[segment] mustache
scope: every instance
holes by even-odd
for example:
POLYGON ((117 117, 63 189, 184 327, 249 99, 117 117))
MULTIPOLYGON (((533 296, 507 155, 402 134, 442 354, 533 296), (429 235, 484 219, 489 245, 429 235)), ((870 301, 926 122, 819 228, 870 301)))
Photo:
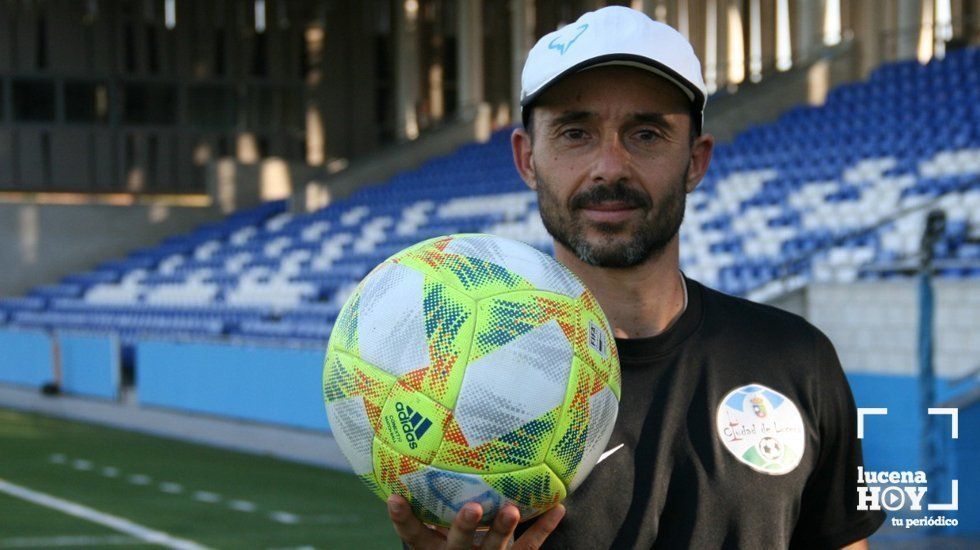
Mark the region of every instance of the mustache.
POLYGON ((607 202, 620 202, 634 208, 650 208, 652 204, 649 196, 623 183, 618 183, 611 185, 598 185, 574 195, 570 201, 570 206, 574 209, 581 209, 607 202))

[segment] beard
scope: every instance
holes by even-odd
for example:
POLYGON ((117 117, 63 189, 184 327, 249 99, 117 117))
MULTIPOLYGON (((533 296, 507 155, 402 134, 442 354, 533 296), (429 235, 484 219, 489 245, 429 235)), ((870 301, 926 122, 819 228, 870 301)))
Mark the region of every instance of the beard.
POLYGON ((669 186, 666 195, 656 203, 645 193, 628 186, 625 182, 619 181, 609 185, 597 185, 573 195, 566 205, 562 205, 548 182, 536 176, 539 209, 545 228, 556 241, 575 253, 578 258, 589 265, 606 268, 627 268, 636 266, 660 254, 678 233, 685 212, 687 168, 676 185, 669 186), (641 217, 614 223, 597 223, 583 218, 582 209, 608 201, 616 201, 641 211, 641 217), (588 233, 593 228, 599 235, 590 240, 588 233))

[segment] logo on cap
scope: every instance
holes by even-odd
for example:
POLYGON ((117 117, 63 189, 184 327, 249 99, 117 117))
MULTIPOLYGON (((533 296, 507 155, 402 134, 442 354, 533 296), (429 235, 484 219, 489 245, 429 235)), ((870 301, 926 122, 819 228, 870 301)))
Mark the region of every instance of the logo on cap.
POLYGON ((548 48, 558 50, 562 56, 582 34, 587 30, 589 25, 587 23, 581 25, 573 30, 577 31, 571 39, 566 42, 558 42, 566 37, 562 35, 557 36, 549 43, 548 48))

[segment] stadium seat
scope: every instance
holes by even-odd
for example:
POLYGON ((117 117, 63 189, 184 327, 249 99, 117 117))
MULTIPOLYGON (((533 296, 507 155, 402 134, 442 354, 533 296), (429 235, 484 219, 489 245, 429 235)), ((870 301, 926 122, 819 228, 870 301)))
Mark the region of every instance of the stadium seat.
MULTIPOLYGON (((942 207, 948 214, 947 230, 934 250, 939 276, 953 278, 980 277, 980 48, 950 51, 944 60, 921 66, 913 60, 887 64, 874 71, 866 82, 847 83, 831 91, 824 106, 801 106, 787 111, 774 123, 751 127, 715 150, 712 167, 698 189, 688 197, 682 234, 682 266, 689 275, 729 293, 751 296, 784 292, 815 281, 885 280, 906 275, 918 249, 928 210, 942 207)), ((343 302, 365 274, 385 258, 411 244, 443 234, 481 231, 522 240, 546 252, 553 252, 551 239, 537 215, 537 200, 511 167, 509 128, 494 133, 487 143, 465 145, 453 153, 363 188, 321 210, 307 214, 289 213, 283 201, 263 204, 118 259, 106 261, 90 272, 69 275, 56 284, 34 288, 25 297, 0 300, 0 324, 19 326, 117 331, 125 341, 145 335, 180 335, 254 342, 273 340, 323 346, 343 302)))

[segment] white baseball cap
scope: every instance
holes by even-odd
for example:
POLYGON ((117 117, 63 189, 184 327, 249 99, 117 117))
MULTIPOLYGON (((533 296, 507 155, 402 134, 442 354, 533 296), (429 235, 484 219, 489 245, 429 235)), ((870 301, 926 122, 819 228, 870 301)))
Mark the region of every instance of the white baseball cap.
POLYGON ((701 114, 701 119, 695 121, 700 129, 703 123, 703 112, 706 101, 706 88, 703 80, 700 62, 686 38, 670 26, 654 21, 641 12, 623 6, 609 6, 583 15, 575 22, 542 37, 529 52, 522 74, 521 104, 525 127, 527 123, 525 108, 535 101, 545 90, 565 76, 593 67, 611 65, 627 65, 650 71, 677 85, 692 102, 692 113, 701 114))

